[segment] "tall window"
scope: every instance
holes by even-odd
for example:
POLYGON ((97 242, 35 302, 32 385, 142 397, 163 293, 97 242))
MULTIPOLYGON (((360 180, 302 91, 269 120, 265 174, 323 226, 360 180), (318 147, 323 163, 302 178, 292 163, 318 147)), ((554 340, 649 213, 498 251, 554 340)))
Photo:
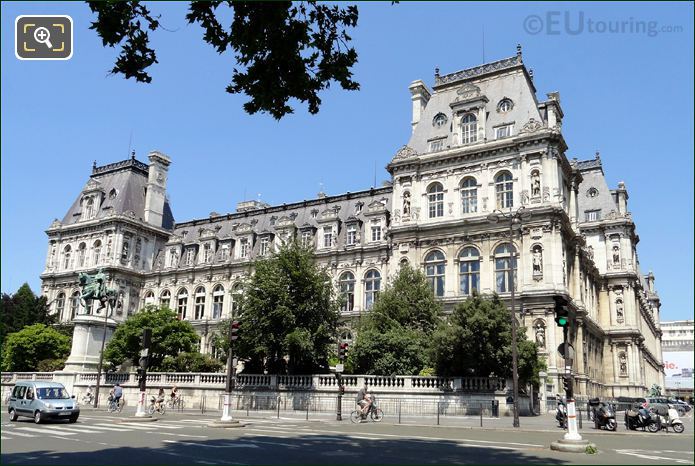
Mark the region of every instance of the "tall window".
POLYGON ((93 254, 92 252, 93 260, 93 265, 97 265, 100 263, 101 257, 101 248, 102 244, 100 240, 96 240, 93 244, 93 254))
POLYGON ((265 256, 268 252, 269 250, 270 238, 266 236, 266 237, 261 238, 260 242, 259 253, 261 256, 265 256))
POLYGON ((342 312, 351 312, 354 308, 354 301, 355 279, 354 275, 350 272, 345 272, 340 276, 339 283, 340 294, 343 296, 344 300, 342 304, 342 312))
POLYGON ((231 294, 231 311, 233 316, 237 317, 241 314, 242 292, 242 288, 241 284, 237 283, 237 284, 233 286, 231 294))
POLYGON ((220 255, 220 259, 222 262, 226 262, 229 258, 230 247, 229 243, 226 243, 222 245, 220 255))
POLYGON ((311 245, 312 241, 312 232, 310 231, 303 231, 301 234, 301 242, 302 246, 307 247, 311 245))
POLYGON ((144 303, 146 306, 149 305, 154 305, 155 301, 155 299, 154 292, 150 291, 148 291, 145 295, 144 299, 144 303))
POLYGON ((328 248, 332 247, 333 243, 333 228, 329 226, 323 228, 323 246, 324 248, 328 248))
POLYGON ((79 311, 80 302, 80 298, 81 296, 80 291, 74 291, 72 295, 71 294, 70 305, 70 320, 73 320, 78 313, 79 311))
POLYGON ((224 299, 224 287, 221 285, 216 285, 213 290, 213 298, 212 319, 220 319, 222 316, 223 307, 224 299))
POLYGON ((375 270, 369 270, 365 276, 365 309, 371 309, 371 308, 378 298, 378 295, 380 291, 380 287, 381 277, 379 272, 375 270))
POLYGON ((196 321, 204 317, 205 305, 205 288, 201 286, 196 289, 195 292, 194 317, 196 321))
POLYGON ((95 206, 94 199, 93 197, 89 197, 86 202, 84 219, 87 220, 93 218, 95 213, 95 206))
POLYGON ((64 248, 63 255, 63 269, 67 271, 70 267, 71 263, 71 247, 72 246, 68 245, 64 248))
POLYGON ((239 255, 240 258, 247 258, 249 253, 249 240, 246 238, 242 238, 239 242, 240 246, 240 250, 239 255))
POLYGON ((498 246, 494 252, 496 291, 500 293, 510 292, 513 285, 516 288, 516 271, 517 267, 516 260, 516 250, 511 244, 507 243, 498 246))
POLYGON ((460 292, 463 295, 470 295, 473 291, 480 292, 479 280, 480 282, 480 257, 478 251, 472 247, 466 247, 461 252, 459 256, 459 270, 460 292))
POLYGON ((382 234, 381 227, 380 225, 373 225, 371 228, 372 235, 372 242, 381 241, 382 234))
POLYGON ((467 144, 475 142, 477 139, 477 120, 474 115, 469 113, 464 116, 461 121, 461 136, 462 144, 467 144))
POLYGON ((211 263, 213 254, 212 251, 212 246, 209 242, 204 245, 204 252, 203 256, 204 258, 204 263, 211 263))
POLYGON ((161 294, 159 299, 159 303, 161 307, 163 307, 170 308, 171 296, 171 294, 169 290, 163 290, 161 294))
POLYGON ((428 188, 428 204, 429 218, 443 217, 444 213, 444 193, 443 186, 439 183, 432 183, 428 188))
POLYGON ((439 251, 432 251, 425 257, 425 273, 430 284, 436 297, 444 297, 445 277, 445 257, 443 253, 439 251))
POLYGON ((357 233, 357 229, 356 225, 352 224, 347 227, 346 240, 346 244, 349 245, 355 245, 356 243, 357 233))
POLYGON ((512 175, 508 172, 502 172, 495 179, 496 203, 498 209, 503 209, 513 207, 513 186, 512 175))
POLYGON ((78 256, 77 254, 78 262, 78 267, 84 267, 85 265, 86 253, 86 244, 81 242, 78 248, 78 256))
POLYGON ((464 214, 473 213, 477 212, 477 184, 475 179, 470 177, 463 180, 460 191, 461 192, 462 212, 464 214))
POLYGON ((187 302, 188 298, 188 293, 186 289, 181 289, 178 294, 177 299, 177 315, 180 320, 184 320, 186 317, 187 302))
POLYGON ((63 293, 59 293, 57 297, 55 302, 56 302, 55 310, 59 320, 64 318, 63 314, 65 305, 65 294, 63 293))
POLYGON ((195 256, 195 250, 192 246, 186 250, 186 265, 188 266, 192 266, 194 262, 195 256))

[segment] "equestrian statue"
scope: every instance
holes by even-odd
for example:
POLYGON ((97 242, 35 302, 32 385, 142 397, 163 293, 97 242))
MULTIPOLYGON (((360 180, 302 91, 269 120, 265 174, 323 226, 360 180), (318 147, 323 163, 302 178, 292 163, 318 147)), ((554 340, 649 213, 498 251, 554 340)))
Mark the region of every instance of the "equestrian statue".
POLYGON ((115 288, 108 288, 106 285, 106 275, 101 268, 94 275, 83 273, 79 273, 78 280, 81 287, 81 294, 80 301, 86 312, 86 314, 90 314, 92 302, 97 299, 100 303, 98 310, 106 308, 108 303, 113 310, 119 302, 119 291, 115 288))

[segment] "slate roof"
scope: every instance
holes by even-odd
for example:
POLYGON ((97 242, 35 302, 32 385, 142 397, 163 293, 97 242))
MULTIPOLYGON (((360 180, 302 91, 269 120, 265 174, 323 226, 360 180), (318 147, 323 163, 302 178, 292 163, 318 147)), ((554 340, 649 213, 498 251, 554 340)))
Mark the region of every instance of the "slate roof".
POLYGON ((583 179, 579 187, 578 201, 579 213, 579 221, 584 223, 584 212, 590 210, 601 210, 601 219, 605 218, 613 210, 618 212, 618 207, 612 195, 604 174, 600 158, 597 155, 595 159, 580 161, 576 164, 581 172, 583 179), (590 197, 588 194, 591 188, 598 190, 598 194, 594 197, 590 197))

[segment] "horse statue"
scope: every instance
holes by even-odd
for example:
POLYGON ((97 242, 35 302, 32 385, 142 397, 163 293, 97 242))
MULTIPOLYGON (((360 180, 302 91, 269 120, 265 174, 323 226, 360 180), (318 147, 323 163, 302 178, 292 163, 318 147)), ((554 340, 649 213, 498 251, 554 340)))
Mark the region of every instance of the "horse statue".
POLYGON ((109 303, 113 309, 118 304, 119 292, 116 288, 108 288, 106 285, 106 276, 101 268, 93 275, 80 272, 78 275, 78 280, 82 289, 81 292, 80 301, 86 310, 86 314, 90 314, 91 305, 93 300, 97 300, 101 303, 98 309, 104 309, 109 303))

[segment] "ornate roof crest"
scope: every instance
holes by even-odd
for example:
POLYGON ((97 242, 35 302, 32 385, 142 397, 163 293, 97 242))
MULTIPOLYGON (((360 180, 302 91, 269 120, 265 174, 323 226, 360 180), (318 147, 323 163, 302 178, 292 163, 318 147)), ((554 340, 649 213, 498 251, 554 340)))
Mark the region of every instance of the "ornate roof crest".
POLYGON ((537 131, 543 128, 543 124, 533 118, 530 118, 528 122, 525 124, 523 126, 519 133, 532 133, 537 131))
POLYGON ((394 159, 403 159, 417 156, 418 155, 417 151, 406 145, 403 146, 403 147, 398 150, 394 157, 394 159))

